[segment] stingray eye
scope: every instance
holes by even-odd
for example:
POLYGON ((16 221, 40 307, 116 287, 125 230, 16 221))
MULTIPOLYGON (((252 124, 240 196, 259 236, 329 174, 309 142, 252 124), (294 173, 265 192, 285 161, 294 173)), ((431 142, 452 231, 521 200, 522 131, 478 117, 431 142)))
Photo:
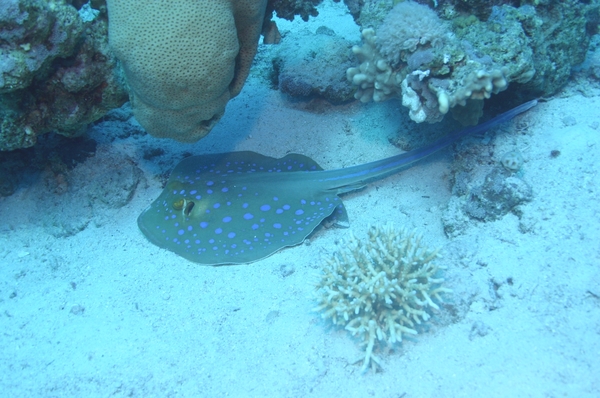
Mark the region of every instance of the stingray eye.
POLYGON ((183 209, 184 204, 185 200, 183 199, 179 199, 181 200, 174 201, 172 205, 175 210, 179 210, 183 209))
POLYGON ((195 205, 196 204, 192 201, 187 201, 187 202, 184 209, 184 214, 185 216, 189 216, 191 212, 195 205))

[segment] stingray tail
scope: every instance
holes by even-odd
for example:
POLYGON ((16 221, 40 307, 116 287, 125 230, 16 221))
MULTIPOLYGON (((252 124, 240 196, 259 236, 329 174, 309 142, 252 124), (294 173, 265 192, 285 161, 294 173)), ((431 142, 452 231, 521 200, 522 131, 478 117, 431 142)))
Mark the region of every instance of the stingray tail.
POLYGON ((537 104, 537 100, 531 100, 478 125, 450 134, 424 147, 409 151, 405 153, 370 163, 346 168, 329 172, 323 172, 323 178, 319 180, 327 184, 339 194, 352 191, 363 187, 369 182, 383 178, 398 172, 410 165, 450 145, 460 139, 469 135, 482 133, 502 123, 510 120, 516 116, 532 108, 537 104))

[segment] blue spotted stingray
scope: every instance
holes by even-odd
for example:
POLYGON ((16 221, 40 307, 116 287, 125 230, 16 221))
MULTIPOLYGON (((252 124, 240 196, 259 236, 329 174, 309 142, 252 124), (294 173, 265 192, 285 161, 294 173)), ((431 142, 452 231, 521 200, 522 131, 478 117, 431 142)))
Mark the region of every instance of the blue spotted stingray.
POLYGON ((346 213, 339 195, 362 188, 368 183, 388 176, 470 134, 480 133, 533 107, 537 101, 530 101, 481 124, 447 136, 425 147, 371 163, 335 170, 324 170, 313 160, 300 154, 290 154, 278 159, 247 151, 186 157, 174 168, 162 193, 138 218, 138 226, 149 241, 192 261, 207 265, 240 264, 260 260, 286 247, 299 244, 328 217, 336 214, 343 219, 346 213))

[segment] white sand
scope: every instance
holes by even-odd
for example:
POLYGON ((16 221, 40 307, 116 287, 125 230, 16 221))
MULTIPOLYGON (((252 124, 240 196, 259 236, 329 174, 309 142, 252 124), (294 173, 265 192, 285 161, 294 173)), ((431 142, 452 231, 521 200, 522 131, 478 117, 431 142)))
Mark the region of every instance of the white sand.
MULTIPOLYGON (((94 216, 86 229, 72 236, 56 239, 40 221, 55 209, 38 205, 39 192, 47 192, 42 178, 24 182, 13 196, 0 199, 0 330, 0 395, 8 397, 94 397, 99 396, 314 397, 483 397, 598 397, 600 392, 600 96, 580 96, 568 87, 559 95, 492 133, 489 145, 499 153, 518 148, 526 159, 520 177, 533 187, 534 200, 522 207, 523 219, 511 214, 488 224, 471 220, 463 234, 451 239, 444 234, 441 218, 451 195, 450 175, 453 149, 443 151, 405 171, 343 198, 351 220, 351 229, 321 229, 303 245, 286 249, 251 265, 214 267, 197 265, 149 243, 137 228, 136 217, 162 191, 158 174, 170 170, 186 151, 195 154, 248 149, 278 158, 292 151, 313 157, 325 170, 357 164, 399 153, 387 140, 406 124, 405 109, 396 101, 365 105, 357 103, 327 108, 323 113, 309 113, 253 75, 208 139, 190 146, 145 136, 105 141, 96 129, 92 136, 99 141, 98 157, 103 151, 131 156, 146 175, 129 204, 94 216), (346 331, 333 328, 313 312, 312 284, 318 274, 322 256, 335 250, 335 242, 352 232, 363 238, 369 225, 389 222, 419 229, 428 245, 443 247, 447 286, 455 290, 442 310, 417 336, 382 354, 383 371, 360 374, 361 347, 346 331), (148 161, 141 158, 146 147, 163 147, 166 154, 148 161), (560 150, 558 158, 549 157, 552 150, 560 150)), ((326 24, 352 38, 353 33, 339 4, 309 24, 310 29, 326 24)), ((86 203, 60 203, 61 196, 55 197, 62 207, 77 211, 86 203)))

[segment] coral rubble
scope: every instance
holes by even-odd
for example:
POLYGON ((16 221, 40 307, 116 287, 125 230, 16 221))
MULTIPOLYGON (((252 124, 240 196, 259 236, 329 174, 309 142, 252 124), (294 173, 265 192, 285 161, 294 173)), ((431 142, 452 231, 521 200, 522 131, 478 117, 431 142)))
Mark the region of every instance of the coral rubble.
POLYGON ((320 280, 316 285, 317 311, 322 312, 322 317, 330 319, 336 325, 344 326, 352 335, 360 337, 366 349, 362 370, 364 371, 371 365, 372 369, 382 365, 373 352, 377 341, 386 342, 389 346, 402 341, 402 334, 417 335, 416 325, 428 320, 431 316, 428 311, 432 308, 438 310, 438 306, 434 301, 442 302, 440 295, 451 290, 440 286, 444 280, 437 275, 442 267, 435 264, 434 260, 439 257, 438 250, 431 250, 421 244, 421 237, 403 230, 397 230, 389 224, 383 228, 375 227, 370 228, 367 241, 361 241, 351 235, 349 240, 338 245, 339 249, 324 265, 320 280))

